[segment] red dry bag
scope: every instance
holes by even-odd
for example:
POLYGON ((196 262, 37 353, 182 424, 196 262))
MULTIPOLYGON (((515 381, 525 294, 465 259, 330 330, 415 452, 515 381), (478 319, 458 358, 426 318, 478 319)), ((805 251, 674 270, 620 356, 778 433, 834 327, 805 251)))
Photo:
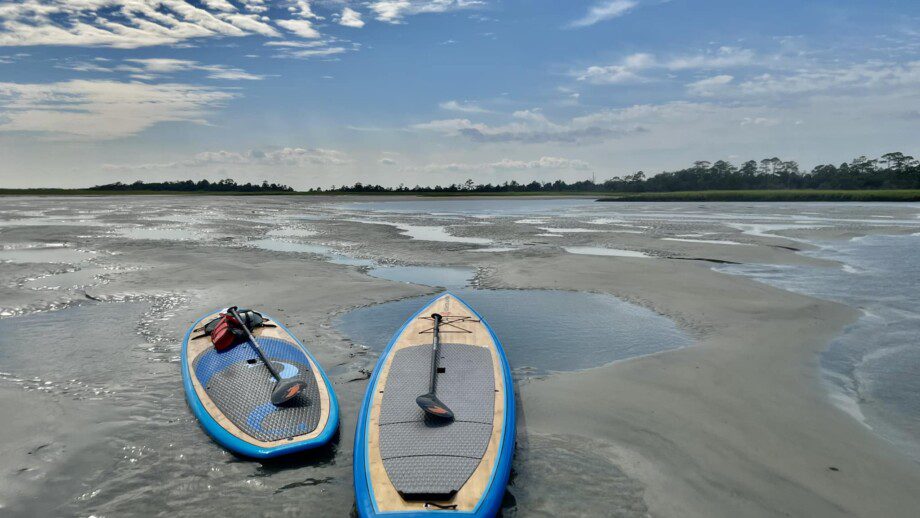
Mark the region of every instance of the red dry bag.
POLYGON ((221 314, 220 318, 210 334, 211 340, 216 350, 223 351, 237 344, 243 333, 238 321, 230 315, 225 314, 221 314))

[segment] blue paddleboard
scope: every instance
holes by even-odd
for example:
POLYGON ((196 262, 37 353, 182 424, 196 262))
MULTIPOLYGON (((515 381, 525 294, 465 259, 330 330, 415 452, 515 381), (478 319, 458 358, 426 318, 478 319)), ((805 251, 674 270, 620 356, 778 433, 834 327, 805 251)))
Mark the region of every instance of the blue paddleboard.
POLYGON ((296 337, 278 322, 263 314, 266 325, 254 328, 253 333, 266 356, 283 379, 301 379, 304 383, 304 391, 282 406, 274 406, 269 399, 276 382, 249 342, 243 342, 223 351, 217 351, 203 331, 206 324, 219 316, 220 312, 214 312, 198 320, 185 335, 181 356, 184 387, 189 406, 207 433, 220 445, 241 456, 256 458, 269 458, 314 448, 327 444, 332 438, 338 426, 339 414, 338 403, 331 384, 317 361, 296 337))
POLYGON ((370 380, 356 429, 354 471, 357 511, 360 516, 417 517, 436 515, 491 517, 499 512, 510 473, 515 439, 515 407, 511 371, 499 339, 478 313, 453 294, 445 293, 425 305, 398 330, 381 356, 370 380), (453 419, 435 417, 422 411, 415 398, 430 391, 435 313, 439 315, 439 343, 435 377, 437 398, 453 412, 453 419))

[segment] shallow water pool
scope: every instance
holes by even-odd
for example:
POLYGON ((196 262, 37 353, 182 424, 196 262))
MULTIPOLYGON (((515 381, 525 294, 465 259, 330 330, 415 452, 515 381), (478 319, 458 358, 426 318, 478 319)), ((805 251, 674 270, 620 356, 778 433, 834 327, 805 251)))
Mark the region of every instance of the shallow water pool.
MULTIPOLYGON (((483 290, 463 289, 454 291, 481 314, 489 323, 502 341, 512 368, 520 374, 544 374, 555 371, 569 371, 586 369, 629 358, 646 355, 689 345, 693 341, 674 322, 649 310, 608 295, 554 290, 483 290)), ((361 308, 342 315, 334 322, 339 330, 353 341, 382 352, 400 325, 432 297, 422 296, 361 308)))

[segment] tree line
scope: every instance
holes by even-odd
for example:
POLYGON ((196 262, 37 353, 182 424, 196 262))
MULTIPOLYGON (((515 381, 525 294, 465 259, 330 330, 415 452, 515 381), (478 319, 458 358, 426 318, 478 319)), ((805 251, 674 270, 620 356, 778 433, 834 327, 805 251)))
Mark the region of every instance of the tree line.
MULTIPOLYGON (((756 161, 750 160, 736 166, 727 161, 697 161, 690 167, 674 171, 666 171, 649 177, 643 171, 598 182, 593 180, 520 183, 514 180, 496 184, 477 184, 472 179, 444 186, 409 186, 388 187, 358 182, 352 185, 333 186, 329 189, 311 188, 309 193, 504 193, 527 192, 658 192, 732 190, 771 190, 794 189, 847 190, 920 189, 920 160, 900 152, 891 152, 874 159, 863 156, 838 165, 830 164, 817 165, 809 171, 802 171, 796 161, 786 161, 776 157, 756 161)), ((102 191, 266 193, 289 193, 295 190, 288 185, 265 182, 239 184, 230 178, 215 182, 186 180, 182 181, 115 183, 90 187, 90 191, 102 191)))
POLYGON ((325 190, 321 188, 308 190, 317 193, 490 193, 515 192, 658 192, 726 190, 829 189, 839 190, 920 189, 920 161, 900 152, 891 152, 874 159, 862 156, 839 165, 825 164, 816 166, 809 171, 802 171, 796 161, 785 161, 777 157, 746 161, 739 167, 723 160, 714 162, 697 161, 690 167, 675 171, 666 171, 650 177, 642 171, 600 182, 589 180, 570 182, 563 181, 519 183, 513 180, 498 184, 477 184, 472 180, 448 185, 387 187, 358 182, 351 186, 343 185, 325 190))
POLYGON ((122 191, 126 192, 137 191, 189 192, 216 192, 239 193, 274 193, 291 192, 295 190, 287 185, 272 183, 265 181, 261 184, 254 184, 250 183, 240 184, 231 179, 225 179, 215 182, 211 182, 207 180, 203 180, 196 182, 192 180, 157 182, 144 182, 139 180, 132 183, 117 182, 110 184, 94 186, 89 190, 100 191, 122 191))

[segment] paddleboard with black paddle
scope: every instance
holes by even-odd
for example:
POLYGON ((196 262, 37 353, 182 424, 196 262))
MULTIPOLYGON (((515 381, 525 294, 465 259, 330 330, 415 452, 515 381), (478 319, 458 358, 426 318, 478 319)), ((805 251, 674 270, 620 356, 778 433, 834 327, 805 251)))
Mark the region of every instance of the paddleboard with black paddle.
POLYGON ((514 395, 510 367, 499 339, 480 315, 454 294, 445 293, 426 304, 399 329, 381 356, 370 380, 356 429, 354 471, 356 505, 359 516, 418 517, 444 514, 480 517, 494 516, 499 512, 509 478, 515 437, 514 395), (434 406, 441 406, 453 415, 447 418, 434 406))
POLYGON ((331 440, 338 426, 339 408, 331 383, 317 361, 301 342, 280 323, 263 314, 265 324, 246 331, 246 339, 227 349, 218 352, 204 330, 206 324, 228 312, 239 316, 234 307, 203 316, 190 328, 183 341, 181 358, 183 381, 188 404, 206 432, 220 445, 241 456, 255 458, 270 458, 323 446, 331 440))

